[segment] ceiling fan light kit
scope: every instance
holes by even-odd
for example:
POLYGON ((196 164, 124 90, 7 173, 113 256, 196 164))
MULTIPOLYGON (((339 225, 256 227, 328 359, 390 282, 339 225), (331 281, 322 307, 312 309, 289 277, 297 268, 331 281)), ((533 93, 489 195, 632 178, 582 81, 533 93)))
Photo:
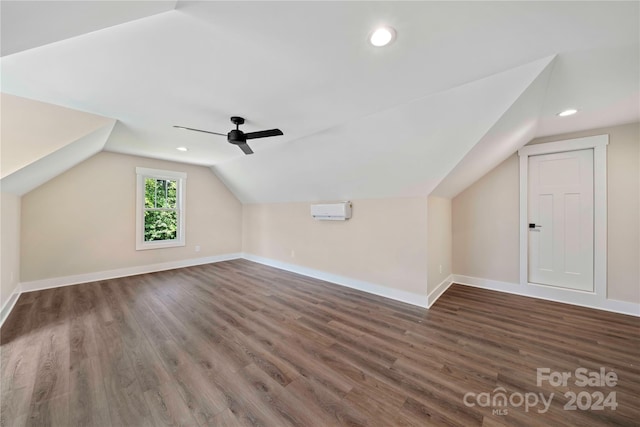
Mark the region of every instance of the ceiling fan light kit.
MULTIPOLYGON (((239 129, 239 126, 245 123, 245 118, 238 116, 232 116, 230 119, 232 123, 236 125, 236 129, 233 129, 226 134, 228 142, 238 146, 246 155, 253 154, 253 151, 246 142, 249 139, 255 139, 283 135, 283 132, 279 129, 274 129, 252 132, 246 133, 239 129)), ((217 135, 224 136, 225 134, 204 130, 175 125, 174 128, 175 128, 217 135)))

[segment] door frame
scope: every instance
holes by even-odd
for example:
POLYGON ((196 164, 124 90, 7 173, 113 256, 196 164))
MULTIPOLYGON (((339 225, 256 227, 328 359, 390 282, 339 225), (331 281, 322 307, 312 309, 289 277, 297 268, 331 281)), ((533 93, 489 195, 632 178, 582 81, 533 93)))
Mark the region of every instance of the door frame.
POLYGON ((520 231, 520 285, 546 289, 539 289, 539 293, 549 292, 554 294, 563 293, 594 295, 598 300, 603 301, 607 296, 607 164, 606 147, 609 142, 609 135, 596 135, 587 137, 524 146, 518 151, 519 159, 519 169, 520 201, 519 209, 520 217, 519 221, 520 231), (529 156, 580 150, 593 149, 594 185, 594 288, 593 292, 580 290, 552 288, 546 285, 531 283, 528 280, 528 174, 529 156))

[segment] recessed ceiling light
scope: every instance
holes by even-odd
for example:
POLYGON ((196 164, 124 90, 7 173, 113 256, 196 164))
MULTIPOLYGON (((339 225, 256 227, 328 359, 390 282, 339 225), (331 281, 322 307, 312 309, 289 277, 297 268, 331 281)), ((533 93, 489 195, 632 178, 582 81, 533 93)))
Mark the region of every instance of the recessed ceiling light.
POLYGON ((188 151, 188 148, 184 147, 177 147, 176 150, 184 152, 188 151))
POLYGON ((396 37, 396 32, 393 28, 384 26, 386 27, 380 27, 372 32, 369 38, 370 43, 374 46, 378 47, 382 47, 387 45, 391 43, 396 37))
POLYGON ((567 109, 557 114, 558 116, 563 117, 570 116, 577 113, 579 111, 576 109, 567 109))

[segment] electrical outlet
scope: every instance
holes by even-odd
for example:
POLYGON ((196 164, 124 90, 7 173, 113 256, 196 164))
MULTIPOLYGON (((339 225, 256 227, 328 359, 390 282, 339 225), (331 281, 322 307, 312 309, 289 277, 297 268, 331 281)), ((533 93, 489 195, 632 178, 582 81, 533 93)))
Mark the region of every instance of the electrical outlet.
POLYGON ((197 252, 200 252, 201 248, 201 246, 200 245, 196 245, 194 249, 196 253, 197 252))
POLYGON ((442 270, 442 265, 439 265, 439 272, 441 275, 443 268, 442 270))

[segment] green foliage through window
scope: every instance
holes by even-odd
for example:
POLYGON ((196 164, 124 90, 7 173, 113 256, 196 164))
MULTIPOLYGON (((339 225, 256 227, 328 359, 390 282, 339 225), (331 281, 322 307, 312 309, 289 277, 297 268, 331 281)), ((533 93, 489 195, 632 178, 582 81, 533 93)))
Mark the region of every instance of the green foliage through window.
POLYGON ((144 241, 156 241, 177 240, 178 219, 177 192, 177 181, 173 180, 160 179, 145 177, 145 184, 144 233, 144 241))

